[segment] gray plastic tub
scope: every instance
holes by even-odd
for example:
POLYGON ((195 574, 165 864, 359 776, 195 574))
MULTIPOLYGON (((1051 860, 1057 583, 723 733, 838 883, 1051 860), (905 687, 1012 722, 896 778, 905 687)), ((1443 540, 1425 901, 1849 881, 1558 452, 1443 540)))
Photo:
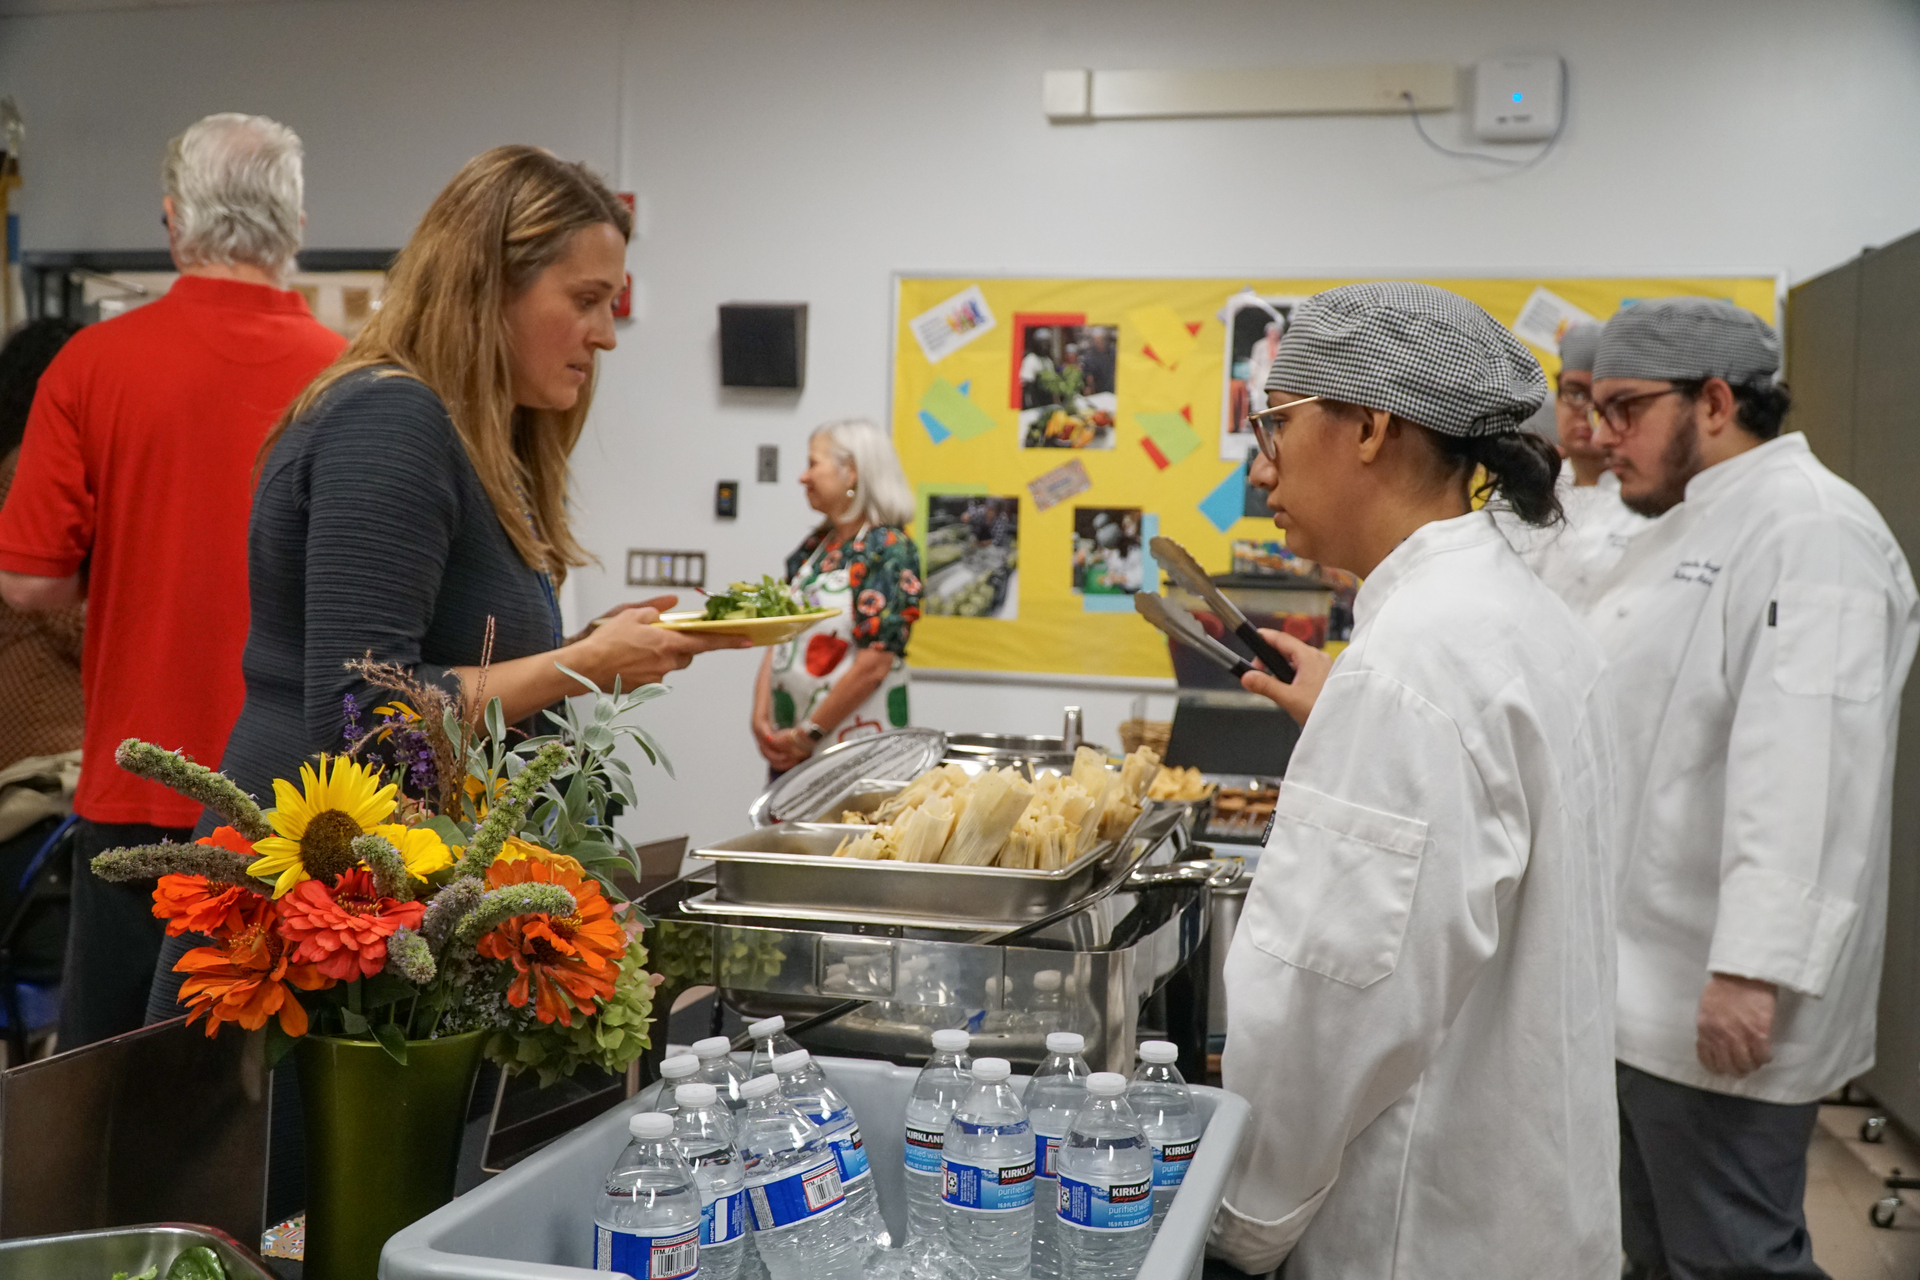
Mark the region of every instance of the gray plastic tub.
MULTIPOLYGON (((381 1256, 380 1280, 588 1280, 592 1236, 592 1214, 605 1174, 628 1140, 627 1120, 639 1107, 635 1099, 592 1121, 499 1176, 391 1237, 381 1256)), ((1239 1096, 1205 1086, 1192 1087, 1206 1127, 1192 1166, 1139 1275, 1147 1280, 1180 1280, 1199 1276, 1208 1231, 1243 1135, 1250 1107, 1239 1096)), ((897 1241, 905 1229, 903 1138, 905 1108, 918 1069, 878 1061, 822 1057, 819 1062, 836 1089, 849 1099, 862 1128, 884 1218, 897 1241)))

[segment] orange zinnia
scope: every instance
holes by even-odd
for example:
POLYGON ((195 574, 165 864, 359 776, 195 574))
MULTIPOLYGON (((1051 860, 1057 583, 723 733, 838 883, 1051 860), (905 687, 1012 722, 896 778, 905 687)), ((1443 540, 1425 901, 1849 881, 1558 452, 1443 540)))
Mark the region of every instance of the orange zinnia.
POLYGON ((225 940, 264 921, 272 911, 272 899, 240 886, 228 884, 216 885, 201 875, 170 874, 159 878, 153 894, 152 915, 168 921, 165 932, 172 937, 185 933, 207 934, 225 940))
POLYGON ((312 965, 290 963, 289 948, 264 920, 235 935, 221 947, 202 947, 189 951, 173 968, 187 975, 180 988, 179 1001, 189 1006, 188 1024, 205 1015, 206 1033, 211 1039, 223 1022, 236 1022, 248 1031, 263 1028, 268 1017, 277 1015, 282 1030, 290 1036, 304 1035, 309 1025, 306 1011, 289 987, 315 991, 332 984, 312 965))
POLYGON ((331 889, 318 880, 301 881, 279 901, 282 931, 294 946, 293 960, 314 964, 321 973, 338 981, 370 977, 380 972, 387 959, 387 939, 400 926, 418 930, 425 908, 420 902, 403 902, 377 894, 371 873, 360 867, 341 873, 331 889))
POLYGON ((491 889, 534 881, 564 886, 575 898, 575 911, 566 917, 535 913, 510 919, 480 939, 477 950, 485 957, 512 962, 517 972, 506 994, 511 1005, 525 1008, 532 992, 539 1021, 572 1026, 574 1011, 589 1012, 612 996, 627 939, 597 883, 566 864, 529 857, 513 863, 495 861, 487 872, 491 889))

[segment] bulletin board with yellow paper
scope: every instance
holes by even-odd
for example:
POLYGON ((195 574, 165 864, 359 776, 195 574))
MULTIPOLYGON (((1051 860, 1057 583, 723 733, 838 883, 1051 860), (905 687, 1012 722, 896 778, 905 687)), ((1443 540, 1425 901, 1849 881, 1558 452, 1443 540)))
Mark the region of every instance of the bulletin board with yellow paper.
MULTIPOLYGON (((913 531, 924 552, 923 619, 915 626, 909 654, 914 667, 1139 677, 1171 675, 1166 639, 1133 614, 1131 593, 1161 586, 1148 543, 1162 533, 1185 545, 1210 572, 1227 570, 1233 541, 1279 539, 1246 478, 1253 437, 1244 416, 1264 406, 1264 376, 1294 308, 1308 296, 1351 279, 1071 279, 898 276, 896 282, 892 418, 894 442, 919 498, 913 531)), ((1602 319, 1638 299, 1691 293, 1727 298, 1777 325, 1778 277, 1434 279, 1427 281, 1475 301, 1527 343, 1552 378, 1560 334, 1580 319, 1602 319)))

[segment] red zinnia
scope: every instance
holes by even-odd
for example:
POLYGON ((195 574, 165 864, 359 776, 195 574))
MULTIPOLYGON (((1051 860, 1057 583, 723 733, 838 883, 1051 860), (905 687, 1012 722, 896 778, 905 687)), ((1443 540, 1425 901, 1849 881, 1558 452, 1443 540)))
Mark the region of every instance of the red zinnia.
POLYGON ((293 961, 313 964, 322 975, 338 980, 371 977, 383 969, 387 954, 387 938, 400 927, 418 929, 425 909, 420 902, 402 902, 377 894, 371 873, 360 867, 341 873, 331 890, 318 880, 302 881, 280 900, 281 931, 294 946, 293 961))
POLYGON ((201 875, 170 874, 159 878, 153 894, 152 915, 168 921, 165 932, 172 937, 185 933, 207 934, 223 940, 261 923, 272 913, 272 899, 237 885, 226 884, 216 885, 201 875))

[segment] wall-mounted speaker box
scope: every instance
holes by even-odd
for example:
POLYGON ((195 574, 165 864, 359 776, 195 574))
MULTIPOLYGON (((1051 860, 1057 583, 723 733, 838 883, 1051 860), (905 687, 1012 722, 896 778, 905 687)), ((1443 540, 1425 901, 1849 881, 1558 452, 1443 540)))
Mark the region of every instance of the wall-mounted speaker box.
POLYGON ((727 303, 719 306, 721 362, 721 382, 724 387, 800 389, 804 385, 807 303, 727 303))

